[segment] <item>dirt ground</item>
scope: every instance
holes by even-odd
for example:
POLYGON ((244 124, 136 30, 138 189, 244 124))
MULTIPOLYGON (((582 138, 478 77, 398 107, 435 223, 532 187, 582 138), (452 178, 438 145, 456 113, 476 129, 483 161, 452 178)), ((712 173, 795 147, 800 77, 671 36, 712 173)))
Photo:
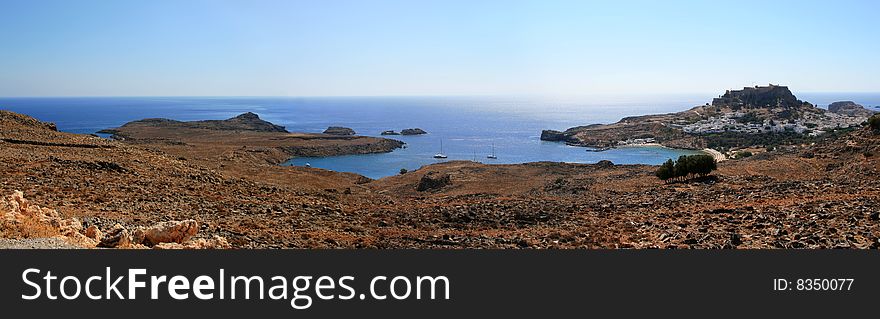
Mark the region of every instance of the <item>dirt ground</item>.
POLYGON ((91 136, 56 132, 49 126, 22 115, 0 111, 0 193, 4 195, 18 189, 33 202, 104 230, 118 224, 133 227, 171 220, 193 219, 199 222, 199 237, 223 236, 237 248, 880 248, 880 179, 877 174, 880 163, 880 137, 866 128, 820 145, 792 147, 737 160, 723 161, 710 179, 668 185, 653 176, 656 167, 644 165, 537 163, 509 165, 489 165, 460 161, 432 165, 400 175, 373 181, 360 175, 309 168, 280 166, 249 150, 274 149, 249 133, 244 151, 209 142, 200 142, 197 137, 181 138, 184 145, 168 143, 168 139, 112 141, 91 136))

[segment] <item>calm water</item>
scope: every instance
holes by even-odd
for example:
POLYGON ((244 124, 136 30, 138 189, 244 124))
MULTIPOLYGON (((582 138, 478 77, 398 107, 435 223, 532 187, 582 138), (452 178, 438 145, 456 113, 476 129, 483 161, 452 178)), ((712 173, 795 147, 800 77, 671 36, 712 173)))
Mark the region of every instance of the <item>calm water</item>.
MULTIPOLYGON (((60 130, 77 133, 93 133, 101 129, 119 126, 129 121, 152 117, 162 117, 181 120, 224 119, 249 111, 259 114, 263 119, 286 126, 289 131, 320 132, 328 126, 335 125, 353 128, 360 135, 379 136, 380 131, 419 127, 430 133, 422 136, 389 136, 407 142, 407 148, 384 154, 357 155, 319 158, 299 158, 288 161, 288 165, 306 165, 339 171, 353 172, 376 178, 397 174, 402 167, 411 170, 439 161, 431 157, 440 150, 441 139, 449 160, 475 160, 486 163, 519 163, 541 161, 592 163, 605 159, 622 164, 658 164, 670 158, 695 152, 655 147, 623 148, 600 152, 586 152, 584 148, 572 147, 559 143, 539 141, 541 129, 562 129, 579 125, 614 122, 625 116, 678 111, 709 101, 712 95, 664 95, 620 98, 598 96, 566 99, 544 99, 529 97, 425 97, 268 98, 144 97, 109 98, 0 98, 0 108, 30 115, 44 121, 56 122, 60 130), (486 159, 494 143, 498 160, 486 159)), ((798 97, 822 105, 841 99, 851 99, 866 105, 880 105, 880 94, 843 94, 825 93, 798 97)))

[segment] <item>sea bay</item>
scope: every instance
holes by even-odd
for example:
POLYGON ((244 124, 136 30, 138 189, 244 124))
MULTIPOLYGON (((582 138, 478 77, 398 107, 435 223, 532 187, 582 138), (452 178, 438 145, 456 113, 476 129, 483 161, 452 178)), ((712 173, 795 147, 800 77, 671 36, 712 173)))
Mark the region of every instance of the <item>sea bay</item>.
MULTIPOLYGON (((258 113, 265 120, 284 126, 291 132, 320 132, 329 126, 351 127, 360 135, 379 136, 382 131, 422 128, 429 134, 408 136, 384 136, 405 141, 406 147, 389 153, 291 159, 286 165, 304 165, 331 170, 357 173, 374 179, 396 174, 402 169, 413 170, 425 165, 450 160, 472 160, 492 164, 508 164, 543 161, 587 163, 609 160, 617 164, 659 164, 667 159, 699 152, 654 146, 619 148, 601 152, 588 152, 585 148, 566 145, 562 143, 541 141, 539 137, 542 129, 563 130, 570 127, 596 123, 611 123, 628 116, 681 111, 711 100, 711 94, 681 94, 675 95, 597 96, 563 98, 521 97, 200 97, 84 97, 62 98, 0 98, 0 108, 33 116, 41 120, 56 123, 61 131, 87 134, 140 119, 158 117, 183 120, 224 119, 246 112, 258 113), (432 157, 442 150, 449 157, 441 160, 432 157), (494 151, 498 159, 486 158, 494 151)), ((853 99, 866 105, 880 104, 880 94, 829 93, 800 95, 807 100, 822 105, 841 99, 853 99)))

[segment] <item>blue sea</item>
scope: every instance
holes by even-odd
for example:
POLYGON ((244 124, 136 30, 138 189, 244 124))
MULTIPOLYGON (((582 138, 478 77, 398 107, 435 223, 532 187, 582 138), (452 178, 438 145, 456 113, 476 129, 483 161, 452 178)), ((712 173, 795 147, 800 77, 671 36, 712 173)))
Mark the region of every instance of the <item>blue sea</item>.
MULTIPOLYGON (((291 132, 320 132, 329 126, 343 126, 353 128, 359 135, 380 136, 381 131, 420 127, 430 134, 415 136, 387 136, 405 142, 407 147, 392 153, 292 159, 286 165, 304 165, 338 171, 358 173, 371 178, 379 178, 396 174, 403 168, 410 170, 441 161, 431 157, 440 151, 441 143, 448 160, 474 160, 485 163, 504 164, 543 161, 586 163, 608 160, 620 164, 658 164, 668 159, 696 152, 658 147, 641 147, 621 148, 600 152, 587 152, 585 148, 568 146, 562 143, 540 141, 539 137, 542 129, 562 130, 574 126, 598 123, 611 123, 628 116, 681 111, 710 101, 713 95, 683 95, 590 96, 565 98, 517 97, 220 97, 87 97, 65 98, 0 98, 0 108, 29 115, 41 120, 57 123, 59 130, 76 133, 91 133, 139 119, 159 117, 183 120, 226 119, 248 111, 256 113, 265 120, 284 126, 291 132), (498 159, 487 159, 493 145, 498 159)), ((798 95, 802 99, 821 105, 840 100, 853 100, 864 105, 880 106, 880 94, 866 93, 823 93, 798 95)))

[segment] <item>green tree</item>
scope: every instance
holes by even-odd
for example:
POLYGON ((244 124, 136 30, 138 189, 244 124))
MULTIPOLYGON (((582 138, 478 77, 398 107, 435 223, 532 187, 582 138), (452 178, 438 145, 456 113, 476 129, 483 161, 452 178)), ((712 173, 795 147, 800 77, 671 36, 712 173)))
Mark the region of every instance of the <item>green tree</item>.
POLYGON ((876 114, 869 118, 868 122, 869 126, 872 130, 880 132, 880 114, 876 114))
POLYGON ((690 173, 689 170, 689 161, 688 156, 680 156, 678 160, 675 162, 674 169, 674 175, 676 179, 681 180, 685 180, 690 173))
POLYGON ((665 181, 669 180, 671 178, 675 177, 674 170, 674 161, 671 159, 669 159, 661 165, 656 172, 655 175, 662 180, 665 181))
POLYGON ((703 177, 708 175, 713 171, 717 169, 717 164, 713 156, 706 155, 694 155, 690 156, 682 156, 676 161, 669 159, 658 168, 655 175, 662 180, 667 181, 670 179, 683 181, 695 176, 703 177))
POLYGON ((717 169, 717 164, 712 156, 706 155, 696 155, 690 157, 692 165, 691 166, 691 173, 702 177, 707 176, 712 171, 717 169))

